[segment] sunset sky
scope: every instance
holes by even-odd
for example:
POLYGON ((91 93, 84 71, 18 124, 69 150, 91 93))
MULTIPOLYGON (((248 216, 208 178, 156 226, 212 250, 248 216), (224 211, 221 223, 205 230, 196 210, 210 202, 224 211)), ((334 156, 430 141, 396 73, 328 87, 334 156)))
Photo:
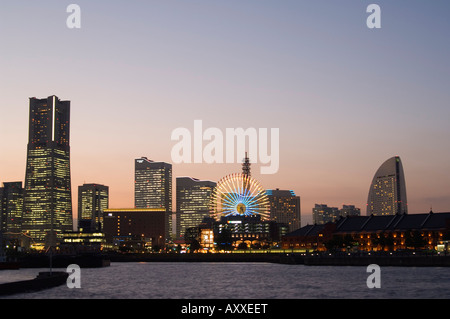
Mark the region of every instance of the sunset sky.
MULTIPOLYGON (((409 213, 439 212, 450 211, 450 42, 448 38, 450 5, 448 0, 419 1, 415 0, 384 1, 324 0, 190 0, 128 1, 96 0, 10 1, 0 0, 0 182, 24 181, 30 97, 43 98, 52 95, 71 102, 71 163, 74 216, 77 212, 77 187, 84 183, 98 183, 110 186, 110 208, 130 207, 134 205, 134 159, 145 156, 156 161, 172 162, 171 149, 177 143, 171 140, 171 131, 182 126, 193 131, 194 120, 202 120, 204 128, 275 128, 280 129, 280 169, 275 175, 260 175, 258 163, 252 166, 252 174, 266 188, 292 189, 301 197, 302 225, 312 221, 311 212, 315 202, 340 207, 344 204, 355 204, 365 216, 369 185, 376 170, 387 159, 396 155, 401 157, 405 173, 409 213), (372 2, 381 6, 382 29, 368 29, 366 8, 372 2), (81 29, 68 29, 66 7, 73 2, 81 7, 81 29)), ((241 171, 240 164, 173 164, 174 192, 176 176, 187 176, 216 181, 228 174, 241 171)))

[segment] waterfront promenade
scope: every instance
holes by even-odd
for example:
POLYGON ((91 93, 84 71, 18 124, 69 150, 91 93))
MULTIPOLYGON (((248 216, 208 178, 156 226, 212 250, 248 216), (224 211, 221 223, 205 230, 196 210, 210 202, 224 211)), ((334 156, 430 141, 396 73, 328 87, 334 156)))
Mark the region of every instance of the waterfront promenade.
MULTIPOLYGON (((370 264, 377 264, 380 266, 439 266, 446 267, 450 266, 450 255, 431 253, 400 252, 386 253, 338 253, 334 254, 326 253, 305 253, 293 252, 288 250, 275 252, 256 250, 254 251, 249 250, 245 251, 237 251, 226 253, 107 253, 91 255, 70 256, 58 255, 54 256, 52 261, 54 267, 66 267, 71 264, 77 264, 82 268, 92 268, 109 266, 110 262, 222 262, 265 262, 287 264, 300 264, 308 266, 366 266, 370 264)), ((19 268, 32 268, 47 267, 49 264, 49 256, 38 254, 40 255, 29 255, 18 260, 19 268)))
POLYGON ((381 266, 414 266, 418 267, 425 266, 450 266, 450 256, 446 255, 406 253, 380 254, 321 254, 283 253, 241 252, 243 253, 218 253, 164 254, 119 254, 109 255, 108 257, 111 262, 266 262, 288 264, 301 264, 309 266, 366 266, 370 264, 377 264, 381 266))

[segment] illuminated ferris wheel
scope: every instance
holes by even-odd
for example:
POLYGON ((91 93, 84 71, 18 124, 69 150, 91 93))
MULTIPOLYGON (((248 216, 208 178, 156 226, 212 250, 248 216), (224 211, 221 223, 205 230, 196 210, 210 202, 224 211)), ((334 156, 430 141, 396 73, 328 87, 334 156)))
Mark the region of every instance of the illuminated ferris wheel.
POLYGON ((211 202, 211 214, 217 221, 223 216, 227 217, 232 216, 245 216, 249 217, 260 216, 264 220, 269 218, 269 202, 264 188, 254 179, 250 176, 244 173, 235 173, 227 176, 221 179, 217 184, 213 192, 211 202))

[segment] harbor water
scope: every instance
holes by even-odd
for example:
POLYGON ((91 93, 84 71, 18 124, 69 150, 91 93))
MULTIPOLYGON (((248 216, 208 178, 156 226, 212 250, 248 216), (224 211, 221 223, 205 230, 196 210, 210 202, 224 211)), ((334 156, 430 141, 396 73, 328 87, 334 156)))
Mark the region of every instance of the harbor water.
MULTIPOLYGON (((99 268, 82 268, 80 275, 80 288, 70 288, 65 285, 37 292, 25 293, 7 296, 2 298, 33 298, 44 299, 48 298, 81 299, 227 299, 302 299, 341 298, 345 299, 360 298, 368 299, 375 298, 404 299, 425 298, 439 299, 450 298, 450 269, 446 267, 380 267, 380 288, 369 288, 366 281, 371 274, 366 267, 354 266, 312 266, 257 262, 253 263, 243 262, 208 263, 184 262, 113 262, 109 267, 99 268)), ((27 268, 25 269, 0 271, 0 283, 22 280, 32 279, 40 272, 48 269, 27 268)), ((65 269, 55 269, 55 271, 65 271, 65 269)))

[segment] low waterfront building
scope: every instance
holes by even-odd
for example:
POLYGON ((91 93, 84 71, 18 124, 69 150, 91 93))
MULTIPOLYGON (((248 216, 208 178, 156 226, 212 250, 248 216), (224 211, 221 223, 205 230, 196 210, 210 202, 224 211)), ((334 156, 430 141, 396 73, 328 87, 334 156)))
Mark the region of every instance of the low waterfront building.
POLYGON ((402 214, 378 216, 349 216, 341 218, 335 222, 321 225, 308 225, 288 234, 283 237, 282 244, 282 249, 311 249, 317 251, 337 250, 370 251, 394 251, 410 249, 421 250, 437 250, 439 244, 450 238, 450 213, 435 213, 431 212, 427 214, 402 214))
POLYGON ((158 247, 163 248, 165 244, 166 216, 166 208, 159 209, 155 208, 143 208, 141 209, 131 208, 129 209, 106 209, 104 212, 104 231, 107 243, 110 244, 116 243, 118 245, 126 246, 129 248, 134 248, 139 247, 139 250, 144 250, 158 247))
POLYGON ((253 217, 235 216, 222 217, 219 221, 214 222, 213 229, 215 238, 219 238, 221 233, 225 230, 227 230, 231 237, 232 245, 236 247, 243 247, 244 244, 249 248, 256 247, 265 248, 277 245, 281 242, 282 236, 288 233, 289 226, 284 223, 279 223, 269 220, 262 220, 260 216, 258 215, 253 217))
POLYGON ((100 232, 91 232, 81 231, 75 232, 67 232, 63 234, 62 242, 59 247, 60 251, 67 253, 92 253, 101 252, 106 242, 105 239, 105 234, 100 232))
POLYGON ((288 233, 289 226, 284 223, 279 223, 269 220, 263 220, 258 216, 251 217, 245 216, 224 216, 219 221, 209 218, 205 218, 201 224, 197 227, 188 228, 185 234, 185 239, 187 244, 191 244, 195 241, 198 242, 203 249, 212 250, 210 249, 223 250, 220 248, 226 246, 229 250, 246 248, 249 249, 256 249, 267 248, 279 245, 283 236, 288 233))
POLYGON ((282 237, 282 248, 287 249, 304 250, 305 252, 318 251, 325 251, 325 243, 332 239, 333 234, 336 228, 336 224, 330 222, 325 224, 319 224, 307 225, 299 229, 289 233, 282 237))

